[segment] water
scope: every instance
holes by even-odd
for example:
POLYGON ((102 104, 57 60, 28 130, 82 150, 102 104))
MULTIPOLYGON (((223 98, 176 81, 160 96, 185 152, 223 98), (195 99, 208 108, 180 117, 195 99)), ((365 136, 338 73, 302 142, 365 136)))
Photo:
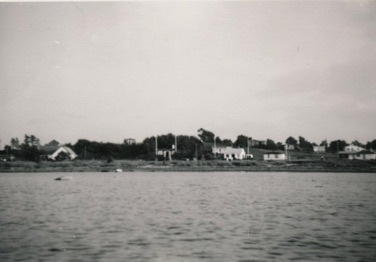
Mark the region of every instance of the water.
POLYGON ((239 172, 210 173, 69 173, 73 181, 53 181, 63 173, 0 174, 0 261, 292 261, 376 261, 376 174, 326 173, 245 173, 239 172))

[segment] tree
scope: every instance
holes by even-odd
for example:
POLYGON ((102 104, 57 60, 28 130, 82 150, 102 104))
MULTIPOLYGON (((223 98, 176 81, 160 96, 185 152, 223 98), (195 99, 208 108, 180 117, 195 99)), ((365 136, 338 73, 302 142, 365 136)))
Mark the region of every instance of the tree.
POLYGON ((303 150, 301 151, 308 152, 313 152, 313 147, 311 143, 307 141, 304 137, 300 136, 299 137, 299 147, 303 150))
POLYGON ((214 133, 211 132, 202 128, 201 127, 198 131, 198 137, 204 142, 214 142, 214 137, 215 137, 214 133))
POLYGON ((375 150, 376 148, 376 139, 371 142, 367 142, 366 147, 366 149, 373 150, 375 150))
POLYGON ((364 149, 365 145, 361 143, 357 140, 353 141, 351 144, 359 147, 363 147, 364 149))
POLYGON ((16 137, 17 138, 12 138, 10 142, 12 150, 13 149, 19 149, 20 147, 20 143, 18 138, 16 137))
POLYGON ((346 141, 342 140, 337 140, 330 142, 329 149, 329 151, 333 152, 337 152, 345 150, 344 149, 348 144, 347 145, 346 141))
POLYGON ((328 147, 328 143, 326 139, 324 140, 320 143, 320 146, 325 146, 326 149, 328 147))
POLYGON ((234 143, 234 147, 248 148, 248 139, 250 139, 246 136, 242 135, 238 135, 238 136, 235 142, 234 143))
POLYGON ((297 140, 291 136, 286 139, 286 144, 291 145, 295 145, 293 146, 297 145, 297 140))
POLYGON ((277 147, 274 141, 270 139, 267 139, 266 142, 266 149, 272 150, 276 150, 277 148, 277 147))

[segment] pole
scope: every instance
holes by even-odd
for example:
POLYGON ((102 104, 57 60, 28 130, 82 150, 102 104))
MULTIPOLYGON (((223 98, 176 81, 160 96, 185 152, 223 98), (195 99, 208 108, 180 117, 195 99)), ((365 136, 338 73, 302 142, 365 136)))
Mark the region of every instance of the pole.
POLYGON ((214 135, 214 156, 216 159, 216 152, 217 154, 216 149, 216 140, 214 135))
POLYGON ((175 153, 177 153, 177 135, 175 135, 175 153))
POLYGON ((196 161, 198 158, 197 153, 198 155, 197 150, 197 143, 195 143, 195 151, 196 161))
POLYGON ((247 153, 249 157, 249 137, 247 137, 247 153))
POLYGON ((156 134, 155 141, 155 161, 157 161, 158 147, 157 136, 156 134))

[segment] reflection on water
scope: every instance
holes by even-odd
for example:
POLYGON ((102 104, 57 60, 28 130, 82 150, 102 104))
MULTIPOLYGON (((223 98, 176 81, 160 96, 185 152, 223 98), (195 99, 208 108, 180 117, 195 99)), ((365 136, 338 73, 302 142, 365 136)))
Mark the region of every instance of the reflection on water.
POLYGON ((375 207, 376 191, 376 174, 294 173, 229 173, 70 173, 73 181, 54 181, 60 174, 0 174, 0 261, 83 261, 290 261, 376 261, 376 211, 375 207))

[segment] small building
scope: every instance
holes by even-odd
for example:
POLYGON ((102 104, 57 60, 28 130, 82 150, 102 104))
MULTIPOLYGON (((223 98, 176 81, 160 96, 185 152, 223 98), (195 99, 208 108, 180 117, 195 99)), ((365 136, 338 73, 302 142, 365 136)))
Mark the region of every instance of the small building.
POLYGON ((213 147, 212 150, 213 154, 219 155, 222 158, 226 160, 243 160, 246 156, 245 150, 242 148, 223 147, 213 147))
POLYGON ((251 140, 250 141, 250 146, 255 147, 262 146, 267 144, 266 141, 267 140, 257 140, 253 139, 251 140))
POLYGON ((42 153, 41 158, 45 160, 50 160, 54 161, 59 160, 73 160, 77 158, 77 154, 70 148, 66 146, 43 146, 39 149, 41 153, 42 153))
POLYGON ((162 156, 163 158, 163 159, 171 161, 172 159, 172 155, 176 154, 174 149, 158 149, 157 154, 157 156, 162 156))
POLYGON ((371 151, 366 150, 362 150, 364 151, 357 152, 349 155, 349 159, 352 160, 376 160, 376 153, 371 151))
POLYGON ((325 146, 313 146, 313 152, 316 153, 325 153, 326 151, 326 150, 325 146))
POLYGON ((363 151, 366 149, 355 145, 348 145, 350 146, 346 146, 344 149, 345 152, 358 152, 363 151))
POLYGON ((277 161, 286 160, 286 156, 284 152, 280 151, 274 151, 270 152, 267 152, 263 154, 263 157, 264 161, 277 161))
POLYGON ((132 138, 126 138, 128 139, 124 139, 124 144, 128 145, 132 145, 136 144, 136 140, 132 138))

